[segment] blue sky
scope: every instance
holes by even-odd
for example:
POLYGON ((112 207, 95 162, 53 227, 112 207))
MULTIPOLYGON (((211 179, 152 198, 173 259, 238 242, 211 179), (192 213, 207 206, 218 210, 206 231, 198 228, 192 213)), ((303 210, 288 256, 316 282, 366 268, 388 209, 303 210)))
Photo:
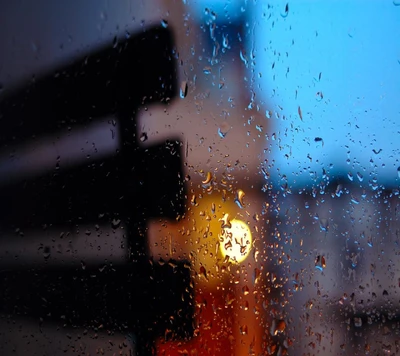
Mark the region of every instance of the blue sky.
POLYGON ((389 187, 398 187, 400 180, 398 176, 400 149, 400 6, 395 6, 392 0, 352 1, 289 1, 289 11, 286 17, 284 13, 286 1, 268 1, 273 7, 268 9, 265 2, 258 1, 249 18, 256 23, 254 38, 249 37, 249 50, 255 50, 255 88, 259 99, 272 111, 279 113, 279 118, 274 115, 269 120, 269 133, 276 133, 276 141, 267 140, 266 147, 271 144, 271 154, 265 155, 271 163, 275 159, 270 173, 273 180, 278 181, 281 174, 286 174, 289 185, 300 186, 312 184, 310 171, 315 171, 320 179, 323 167, 333 175, 346 175, 350 172, 355 178, 358 171, 364 178, 361 185, 376 177, 379 183, 389 187), (299 106, 302 113, 302 121, 299 116, 299 106), (315 142, 316 136, 324 141, 315 142))

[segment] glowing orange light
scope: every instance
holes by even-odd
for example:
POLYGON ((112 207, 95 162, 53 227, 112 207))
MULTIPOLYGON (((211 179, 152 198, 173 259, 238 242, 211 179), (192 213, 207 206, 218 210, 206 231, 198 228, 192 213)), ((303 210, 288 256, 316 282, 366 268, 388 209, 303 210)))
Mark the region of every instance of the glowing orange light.
POLYGON ((230 227, 224 227, 222 232, 220 236, 220 250, 224 257, 228 256, 233 262, 239 263, 245 260, 249 254, 251 249, 252 243, 252 237, 251 232, 249 227, 246 223, 242 221, 237 219, 230 220, 230 227))

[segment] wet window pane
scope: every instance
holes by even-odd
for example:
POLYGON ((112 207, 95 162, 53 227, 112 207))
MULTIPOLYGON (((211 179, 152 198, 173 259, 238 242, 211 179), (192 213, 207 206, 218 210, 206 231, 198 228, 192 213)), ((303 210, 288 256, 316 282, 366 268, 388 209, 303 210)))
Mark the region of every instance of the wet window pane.
POLYGON ((0 245, 0 355, 112 354, 119 355, 382 355, 399 353, 399 269, 398 265, 399 211, 400 53, 396 39, 400 37, 400 6, 398 1, 247 1, 188 0, 31 2, 23 1, 0 4, 0 245))

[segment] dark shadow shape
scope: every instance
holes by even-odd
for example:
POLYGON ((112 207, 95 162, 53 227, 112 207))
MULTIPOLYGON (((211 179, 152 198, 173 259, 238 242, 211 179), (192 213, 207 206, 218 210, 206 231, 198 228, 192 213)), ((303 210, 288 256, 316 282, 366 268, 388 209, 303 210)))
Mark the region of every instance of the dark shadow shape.
POLYGON ((0 141, 3 148, 46 135, 55 135, 111 115, 116 115, 121 144, 117 154, 102 160, 83 163, 72 168, 55 170, 36 177, 16 181, 4 179, 0 191, 0 224, 2 237, 19 228, 28 236, 29 230, 50 227, 76 226, 81 223, 108 224, 120 219, 127 228, 130 255, 128 265, 105 269, 102 273, 98 270, 36 267, 28 270, 0 270, 0 314, 10 314, 62 322, 72 327, 96 327, 101 324, 110 329, 136 333, 138 355, 152 354, 155 339, 166 332, 173 337, 184 338, 191 337, 193 330, 193 293, 188 262, 175 262, 162 265, 150 263, 146 237, 147 220, 152 217, 175 218, 184 213, 184 190, 180 141, 176 138, 143 150, 138 144, 135 116, 139 107, 155 102, 168 103, 177 93, 175 62, 173 56, 173 39, 168 29, 153 28, 111 47, 107 47, 78 60, 68 67, 32 81, 0 98, 0 141))

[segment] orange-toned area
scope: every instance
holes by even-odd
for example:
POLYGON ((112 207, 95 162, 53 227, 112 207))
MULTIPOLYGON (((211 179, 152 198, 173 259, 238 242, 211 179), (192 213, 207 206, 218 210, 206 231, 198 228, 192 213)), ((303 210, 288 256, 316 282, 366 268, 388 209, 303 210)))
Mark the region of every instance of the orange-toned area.
POLYGON ((208 172, 203 174, 203 180, 188 194, 188 207, 186 216, 172 224, 164 221, 152 222, 149 234, 151 240, 151 249, 155 259, 182 258, 187 259, 191 262, 193 279, 195 287, 195 335, 190 341, 167 341, 160 339, 157 344, 157 355, 260 355, 265 346, 269 330, 266 326, 266 304, 263 292, 263 266, 259 257, 264 232, 262 228, 262 218, 258 215, 262 209, 262 203, 259 192, 244 188, 220 187, 217 177, 208 172))

